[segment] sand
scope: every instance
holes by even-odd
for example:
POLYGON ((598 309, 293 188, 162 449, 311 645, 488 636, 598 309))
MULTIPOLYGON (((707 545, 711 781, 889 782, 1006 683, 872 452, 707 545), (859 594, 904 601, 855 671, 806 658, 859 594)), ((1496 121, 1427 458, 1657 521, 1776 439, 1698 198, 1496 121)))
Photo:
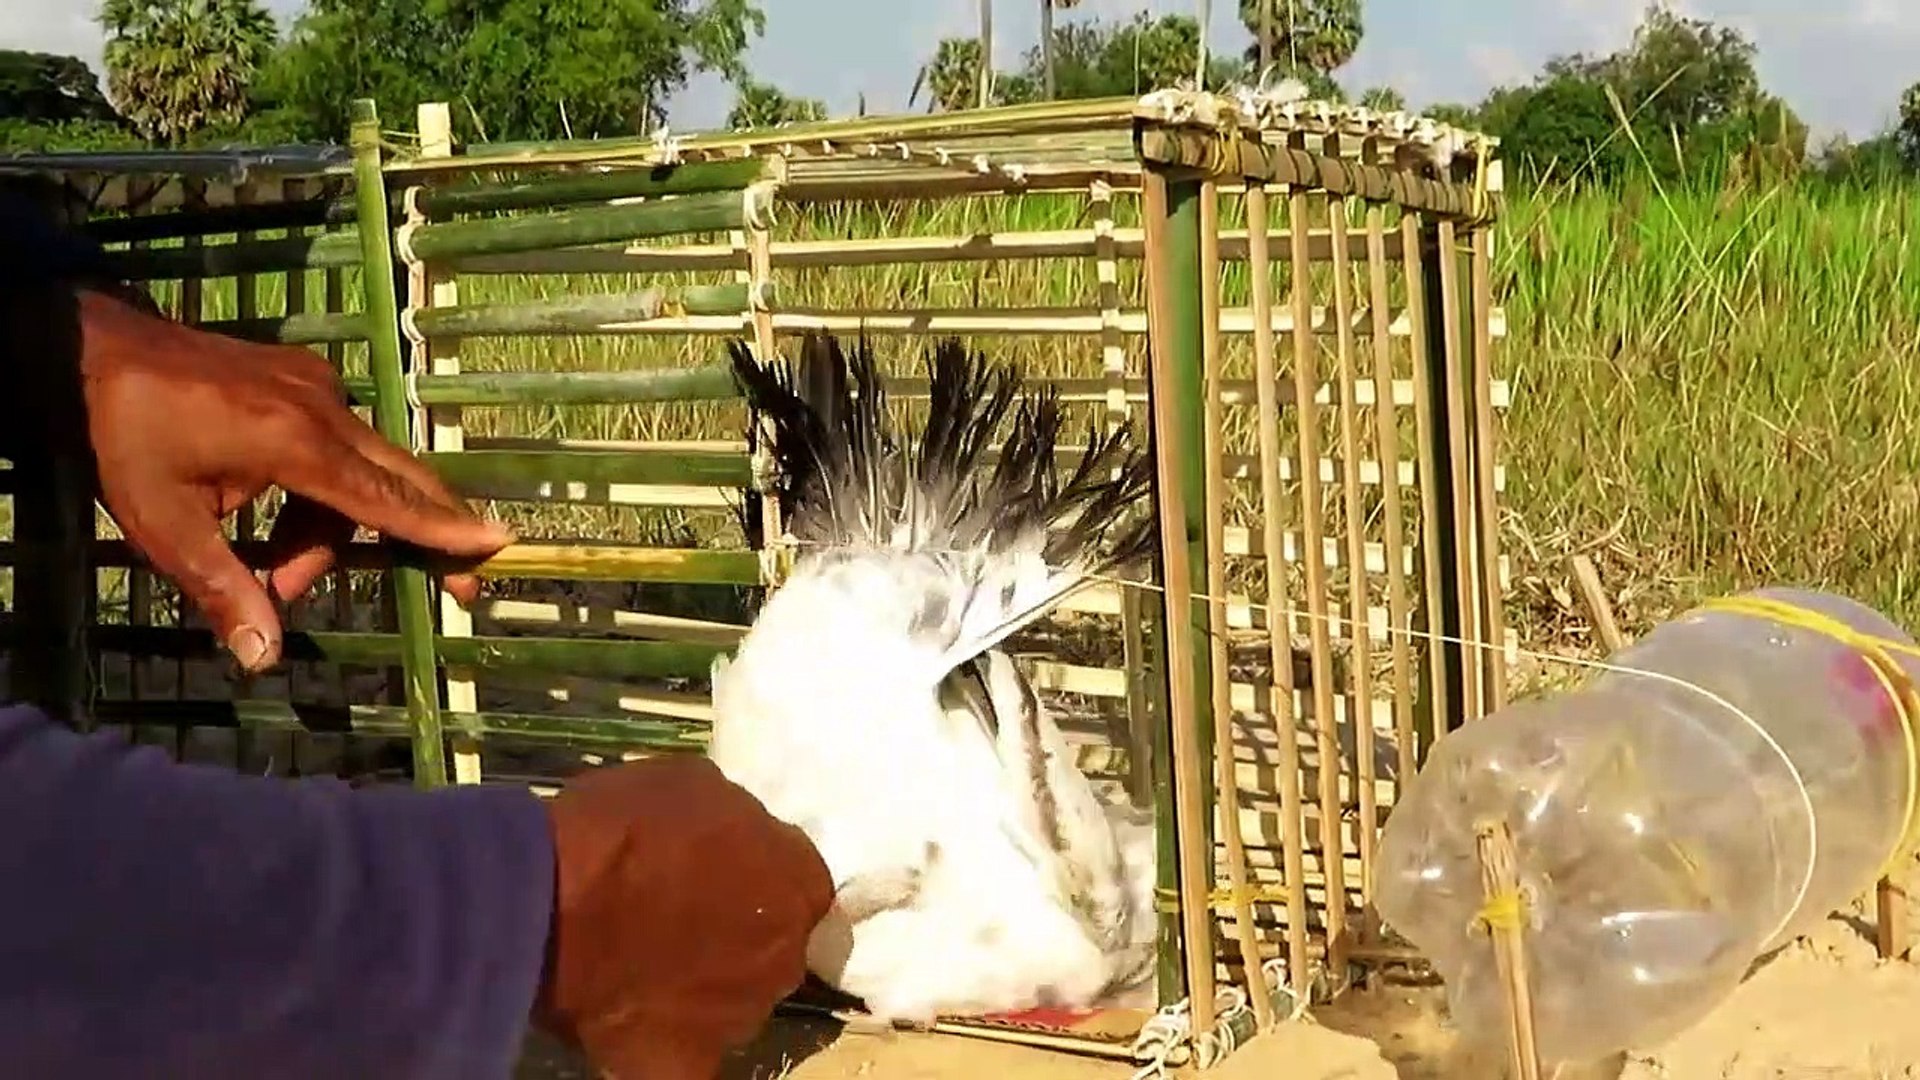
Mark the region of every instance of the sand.
MULTIPOLYGON (((1776 954, 1702 1022, 1663 1045, 1592 1065, 1562 1070, 1557 1080, 1920 1080, 1920 964, 1880 961, 1857 912, 1832 917, 1813 934, 1776 954)), ((1387 986, 1348 994, 1297 1022, 1261 1036, 1206 1074, 1219 1080, 1497 1080, 1507 1074, 1502 1054, 1463 1045, 1446 1024, 1443 992, 1433 986, 1387 986)), ((1134 1072, 1128 1064, 952 1036, 846 1030, 820 1021, 781 1018, 729 1063, 723 1080, 979 1080, 1127 1080, 1134 1072)), ((591 1080, 592 1072, 563 1052, 534 1039, 518 1080, 591 1080)))

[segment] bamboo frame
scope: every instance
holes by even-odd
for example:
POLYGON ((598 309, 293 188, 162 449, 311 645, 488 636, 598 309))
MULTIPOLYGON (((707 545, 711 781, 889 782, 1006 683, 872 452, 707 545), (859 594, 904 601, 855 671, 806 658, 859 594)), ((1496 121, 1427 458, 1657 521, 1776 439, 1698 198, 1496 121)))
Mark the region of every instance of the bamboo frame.
MULTIPOLYGON (((459 285, 448 269, 415 261, 409 263, 409 312, 417 329, 422 309, 445 310, 459 304, 459 285)), ((423 408, 413 416, 414 451, 427 450, 442 454, 457 454, 464 449, 463 415, 457 407, 423 408), (424 432, 425 446, 419 445, 424 432)), ((453 155, 451 112, 446 103, 421 103, 416 110, 422 157, 445 158, 453 155)), ((458 338, 452 335, 436 340, 430 336, 412 340, 409 371, 456 376, 461 368, 458 338)), ((479 734, 474 724, 456 722, 452 743, 454 783, 479 784, 484 777, 479 734)), ((476 683, 471 672, 449 665, 441 674, 441 692, 448 715, 469 716, 479 713, 476 683)), ((441 635, 451 638, 473 637, 473 616, 442 588, 434 590, 441 635)), ((410 188, 403 199, 409 228, 419 228, 434 212, 443 212, 430 189, 410 188)), ((511 196, 494 199, 487 208, 508 209, 513 201, 511 196)))
MULTIPOLYGON (((1322 858, 1345 857, 1341 807, 1338 729, 1334 709, 1328 578, 1321 539, 1325 534, 1321 480, 1318 470, 1305 470, 1300 481, 1300 527, 1304 537, 1304 575, 1316 745, 1322 858)), ((1291 230, 1289 289, 1294 312, 1293 349, 1294 413, 1300 459, 1319 459, 1319 408, 1306 389, 1317 384, 1317 344, 1305 331, 1311 296, 1304 228, 1314 197, 1300 187, 1288 188, 1288 218, 1291 230)), ((1328 942, 1328 969, 1336 972, 1343 968, 1347 910, 1346 879, 1330 879, 1323 921, 1328 942)))
MULTIPOLYGON (((1273 568, 1283 566, 1284 500, 1280 470, 1280 411, 1275 340, 1271 328, 1255 334, 1254 349, 1259 391, 1258 433, 1264 526, 1263 549, 1268 569, 1268 645, 1273 682, 1269 696, 1269 709, 1279 727, 1279 792, 1282 818, 1283 878, 1287 888, 1287 968, 1290 991, 1299 999, 1306 995, 1309 983, 1303 821, 1302 763, 1297 739, 1291 736, 1298 724, 1293 657, 1294 602, 1284 574, 1273 568)), ((1250 260, 1252 301, 1257 311, 1272 305, 1273 287, 1267 247, 1268 202, 1264 187, 1250 185, 1244 199, 1252 233, 1254 257, 1250 260)), ((1258 318, 1260 326, 1270 327, 1270 319, 1258 318)))
MULTIPOLYGON (((1287 992, 1304 1001, 1344 986, 1349 964, 1391 957, 1368 921, 1374 826, 1437 733, 1500 700, 1502 658, 1469 645, 1411 640, 1417 623, 1448 637, 1502 642, 1497 423, 1512 388, 1492 376, 1506 317, 1491 292, 1489 214, 1498 209, 1498 171, 1477 143, 1485 186, 1431 179, 1406 164, 1425 136, 1385 118, 1314 104, 1255 126, 1229 108, 1204 121, 1156 98, 751 132, 451 151, 438 108, 421 109, 419 157, 382 157, 349 193, 344 162, 248 163, 270 183, 257 206, 205 171, 113 177, 106 201, 143 213, 94 223, 133 277, 175 281, 195 302, 253 274, 325 275, 329 303, 234 311, 209 330, 372 359, 344 381, 386 436, 412 444, 462 493, 544 515, 558 503, 713 513, 756 499, 776 536, 742 439, 529 438, 521 417, 595 406, 626 421, 740 398, 729 367, 714 362, 586 372, 484 370, 499 338, 608 335, 641 357, 743 335, 763 357, 798 332, 996 338, 1018 351, 1084 352, 1088 366, 1054 382, 1066 403, 1118 425, 1145 405, 1158 459, 1167 594, 1103 583, 1072 597, 1062 615, 1116 632, 1119 666, 1040 660, 1029 671, 1037 689, 1092 698, 1107 730, 1070 731, 1080 763, 1162 811, 1163 1006, 1186 1000, 1198 1029, 1247 1018, 1213 1015, 1218 980, 1246 977, 1255 1029, 1274 1022, 1262 962, 1285 959, 1287 992), (1047 193, 1087 206, 1074 227, 813 239, 786 221, 820 203, 952 198, 1021 199, 1047 193), (817 306, 813 273, 922 265, 990 280, 995 267, 1085 260, 1087 293, 1065 299, 984 295, 971 307, 817 306), (356 311, 340 301, 347 270, 407 265, 400 304, 374 280, 356 311), (552 300, 503 304, 487 275, 553 275, 552 300), (580 291, 570 275, 677 275, 580 291), (1222 195, 1247 208, 1246 227, 1221 228, 1222 195), (1232 646, 1257 639, 1263 658, 1252 673, 1232 646), (1374 772, 1376 726, 1395 754, 1374 772), (1129 373, 1129 355, 1145 345, 1150 371, 1129 373), (1273 221, 1274 185, 1289 212, 1273 221)), ((272 705, 266 680, 239 703, 192 700, 153 715, 163 727, 418 737, 416 673, 425 671, 462 780, 518 778, 492 748, 523 742, 625 754, 699 748, 705 662, 740 639, 734 614, 650 611, 645 601, 521 590, 528 579, 713 588, 715 597, 778 583, 782 572, 761 552, 541 540, 517 545, 477 568, 499 593, 467 613, 441 598, 384 633, 291 633, 291 662, 366 669, 408 661, 407 695, 386 705, 272 705), (515 693, 608 695, 578 716, 477 708, 496 684, 515 693), (691 679, 692 689, 593 682, 691 679)), ((387 544, 353 545, 334 577, 337 624, 356 614, 343 575, 385 569, 406 580, 462 567, 387 544)), ((87 647, 194 663, 212 651, 204 631, 99 627, 87 647)), ((150 601, 151 581, 122 543, 75 544, 95 566, 128 565, 150 601)), ((95 711, 113 723, 135 716, 132 700, 103 699, 95 711)), ((202 171, 219 156, 157 155, 153 160, 202 171)), ((897 399, 924 397, 924 380, 890 379, 897 399)), ((32 559, 38 542, 24 536, 0 555, 32 559)))
POLYGON ((1191 566, 1196 557, 1205 566, 1205 526, 1200 514, 1189 510, 1187 495, 1194 486, 1202 448, 1190 412, 1204 395, 1199 383, 1204 325, 1201 311, 1199 185, 1189 181, 1177 185, 1150 173, 1143 186, 1143 218, 1161 256, 1148 273, 1148 290, 1158 332, 1150 361, 1149 403, 1156 440, 1155 500, 1160 529, 1163 613, 1159 620, 1169 707, 1162 720, 1169 732, 1178 900, 1178 951, 1184 962, 1182 985, 1196 1031, 1211 1031, 1215 1016, 1212 923, 1210 910, 1212 847, 1205 817, 1207 772, 1198 759, 1210 736, 1210 678, 1205 645, 1192 642, 1195 623, 1206 626, 1206 603, 1195 590, 1191 566))
MULTIPOLYGON (((372 99, 357 99, 352 107, 352 140, 356 175, 363 302, 369 321, 379 327, 370 339, 370 369, 380 392, 373 404, 375 425, 386 439, 404 446, 411 445, 410 421, 402 391, 405 377, 401 353, 393 251, 386 241, 391 234, 387 218, 388 207, 381 161, 379 120, 372 99)), ((430 591, 426 574, 416 567, 396 566, 390 578, 401 643, 400 659, 409 719, 415 783, 425 789, 446 785, 447 779, 430 591)))

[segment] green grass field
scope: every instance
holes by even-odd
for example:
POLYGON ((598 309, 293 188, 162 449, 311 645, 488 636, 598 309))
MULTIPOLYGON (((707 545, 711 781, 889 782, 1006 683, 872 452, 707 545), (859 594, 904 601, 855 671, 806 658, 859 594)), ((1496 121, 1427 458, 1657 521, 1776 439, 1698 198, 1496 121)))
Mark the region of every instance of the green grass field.
MULTIPOLYGON (((1503 547, 1514 560, 1510 618, 1528 647, 1580 646, 1562 559, 1577 550, 1596 558, 1630 632, 1706 594, 1769 582, 1831 587, 1920 627, 1920 427, 1914 419, 1920 357, 1920 184, 1858 188, 1806 184, 1707 192, 1609 192, 1511 197, 1497 235, 1494 285, 1509 318, 1495 373, 1513 384, 1501 450, 1508 474, 1503 547)), ((1084 302, 1094 288, 1091 260, 780 270, 781 301, 830 308, 1042 306, 1084 302)), ((1015 200, 961 200, 930 208, 812 209, 786 221, 780 235, 792 239, 1085 227, 1085 201, 1033 195, 1015 200)), ((600 439, 738 437, 739 408, 679 406, 663 409, 530 407, 472 412, 470 432, 600 439)), ((469 368, 578 370, 714 360, 718 339, 602 336, 468 341, 462 355, 469 368)), ((638 515, 606 508, 521 508, 514 514, 549 535, 642 534, 680 541, 720 542, 733 527, 725 514, 638 515)), ((1098 374, 1090 339, 998 338, 1001 353, 1048 374, 1098 374)), ((622 286, 619 279, 463 277, 463 303, 622 286)), ((231 285, 209 285, 205 317, 232 314, 231 285)), ((263 278, 260 310, 279 311, 283 284, 263 278)), ((1122 263, 1122 293, 1137 289, 1138 263, 1122 263)), ((1244 267, 1232 267, 1225 291, 1244 297, 1244 267)), ((309 282, 309 307, 323 303, 317 277, 309 282)), ((1118 224, 1131 225, 1132 206, 1119 201, 1118 224)))

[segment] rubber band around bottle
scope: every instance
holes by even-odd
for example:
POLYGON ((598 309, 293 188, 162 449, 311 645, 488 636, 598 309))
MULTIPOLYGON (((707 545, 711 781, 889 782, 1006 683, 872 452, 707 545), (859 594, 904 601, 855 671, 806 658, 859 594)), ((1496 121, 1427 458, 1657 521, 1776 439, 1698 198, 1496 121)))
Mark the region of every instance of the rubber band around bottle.
POLYGON ((1877 679, 1893 706, 1901 736, 1907 767, 1901 833, 1883 862, 1879 877, 1891 876, 1920 844, 1920 734, 1920 691, 1909 674, 1892 655, 1897 652, 1920 658, 1920 647, 1864 633, 1831 616, 1771 597, 1743 596, 1714 599, 1701 606, 1705 609, 1741 614, 1820 634, 1856 652, 1877 679))

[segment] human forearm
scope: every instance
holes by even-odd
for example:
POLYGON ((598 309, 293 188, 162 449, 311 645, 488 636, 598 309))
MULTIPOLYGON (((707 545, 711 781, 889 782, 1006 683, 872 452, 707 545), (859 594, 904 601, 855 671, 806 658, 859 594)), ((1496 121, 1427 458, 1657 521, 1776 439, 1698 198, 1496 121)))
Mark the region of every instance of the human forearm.
POLYGON ((552 903, 553 851, 545 810, 529 794, 493 789, 354 792, 333 781, 282 782, 176 765, 157 751, 75 736, 24 710, 0 711, 0 898, 0 1056, 10 1074, 41 1077, 271 1075, 285 1077, 506 1077, 541 975, 552 903))

